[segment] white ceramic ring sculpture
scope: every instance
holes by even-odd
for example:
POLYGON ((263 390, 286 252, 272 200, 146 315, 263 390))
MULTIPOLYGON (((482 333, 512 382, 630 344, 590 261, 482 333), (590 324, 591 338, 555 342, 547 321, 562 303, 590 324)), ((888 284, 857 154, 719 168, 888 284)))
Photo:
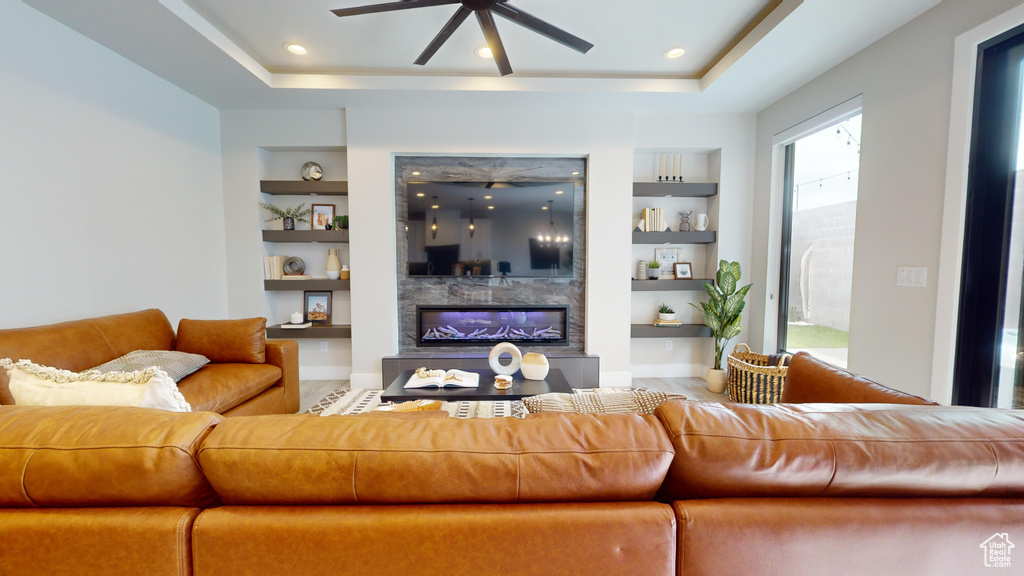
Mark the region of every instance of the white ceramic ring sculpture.
POLYGON ((518 371, 520 367, 522 359, 521 351, 513 344, 509 342, 502 342, 493 347, 489 355, 489 366, 494 373, 502 375, 511 375, 518 371), (502 353, 509 353, 512 357, 512 361, 507 365, 502 365, 499 360, 502 353))

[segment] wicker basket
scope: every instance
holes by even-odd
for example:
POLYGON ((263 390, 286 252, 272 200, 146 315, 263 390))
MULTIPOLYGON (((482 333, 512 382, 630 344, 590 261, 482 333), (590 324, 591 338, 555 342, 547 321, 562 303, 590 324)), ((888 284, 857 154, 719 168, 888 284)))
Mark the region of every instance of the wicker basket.
POLYGON ((740 343, 728 358, 728 379, 727 388, 729 399, 734 402, 757 404, 780 403, 791 356, 787 354, 775 355, 764 355, 751 352, 748 345, 740 343), (740 351, 741 346, 746 351, 740 351))

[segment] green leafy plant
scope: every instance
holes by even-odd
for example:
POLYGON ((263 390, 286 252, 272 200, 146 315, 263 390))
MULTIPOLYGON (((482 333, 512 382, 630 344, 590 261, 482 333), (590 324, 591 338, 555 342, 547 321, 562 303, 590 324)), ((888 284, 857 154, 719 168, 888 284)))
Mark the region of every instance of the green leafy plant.
POLYGON ((332 223, 334 229, 348 229, 349 225, 349 219, 348 215, 342 215, 338 216, 335 216, 332 223))
POLYGON ((664 314, 674 314, 675 312, 673 308, 667 304, 663 303, 659 308, 658 312, 664 314))
POLYGON ((300 222, 308 222, 307 218, 312 211, 306 207, 304 203, 295 207, 283 209, 275 205, 261 202, 260 206, 272 214, 273 216, 264 220, 267 222, 285 218, 291 218, 300 222))
POLYGON ((741 273, 740 263, 721 260, 715 284, 705 283, 704 287, 710 298, 708 303, 701 302, 699 307, 695 304, 690 304, 702 312, 705 324, 709 327, 715 340, 715 351, 714 370, 721 370, 723 352, 729 340, 739 335, 741 331, 741 313, 745 305, 744 299, 752 284, 737 288, 741 273))
POLYGON ((660 269, 661 265, 662 264, 658 261, 652 261, 648 262, 647 267, 651 269, 660 269))

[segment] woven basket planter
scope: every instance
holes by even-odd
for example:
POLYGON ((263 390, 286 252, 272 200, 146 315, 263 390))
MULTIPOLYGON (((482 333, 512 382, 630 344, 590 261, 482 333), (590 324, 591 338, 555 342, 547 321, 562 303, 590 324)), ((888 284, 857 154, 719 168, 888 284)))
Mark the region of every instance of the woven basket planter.
POLYGON ((770 404, 780 402, 791 356, 787 354, 773 355, 754 354, 745 343, 740 343, 727 359, 728 369, 727 391, 730 400, 734 402, 756 404, 770 404), (741 346, 745 351, 740 351, 741 346))

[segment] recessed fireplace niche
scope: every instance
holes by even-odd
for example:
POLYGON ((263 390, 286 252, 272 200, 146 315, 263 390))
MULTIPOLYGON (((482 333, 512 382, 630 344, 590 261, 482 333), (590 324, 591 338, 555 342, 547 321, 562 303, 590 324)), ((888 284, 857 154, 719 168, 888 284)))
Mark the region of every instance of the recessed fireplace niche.
POLYGON ((568 344, 569 319, 569 307, 556 305, 550 306, 417 306, 419 346, 461 346, 492 345, 502 341, 525 345, 545 345, 564 346, 568 344))
MULTIPOLYGON (((525 352, 532 351, 562 354, 585 353, 586 281, 586 238, 587 162, 585 158, 445 156, 398 156, 394 158, 395 177, 396 273, 398 281, 399 356, 430 354, 485 354, 498 342, 511 340, 525 352), (552 240, 565 233, 559 264, 560 274, 528 275, 502 274, 502 263, 509 260, 483 242, 503 221, 493 214, 506 208, 500 195, 520 192, 528 199, 532 184, 546 181, 572 183, 572 191, 566 187, 552 188, 551 197, 533 203, 537 217, 527 226, 535 239, 553 225, 552 240), (471 339, 467 336, 484 325, 466 331, 452 322, 427 327, 464 333, 465 338, 421 338, 427 330, 421 330, 418 308, 448 306, 472 309, 491 307, 496 310, 541 309, 552 306, 565 310, 563 341, 556 344, 557 338, 533 338, 533 326, 526 340, 480 338, 482 332, 471 339), (421 247, 441 242, 457 222, 459 238, 444 242, 459 245, 465 256, 458 259, 484 262, 463 267, 459 275, 412 275, 409 270, 422 260, 421 247), (473 206, 451 207, 441 193, 435 202, 432 192, 412 190, 413 199, 420 193, 432 200, 426 220, 409 206, 409 184, 458 182, 495 183, 473 195, 473 206), (432 239, 430 227, 436 215, 438 223, 437 239, 432 239), (572 197, 571 226, 567 207, 558 206, 572 197)), ((517 335, 512 329, 526 330, 511 324, 502 336, 517 335)), ((538 327, 540 331, 556 324, 552 321, 538 327)))

